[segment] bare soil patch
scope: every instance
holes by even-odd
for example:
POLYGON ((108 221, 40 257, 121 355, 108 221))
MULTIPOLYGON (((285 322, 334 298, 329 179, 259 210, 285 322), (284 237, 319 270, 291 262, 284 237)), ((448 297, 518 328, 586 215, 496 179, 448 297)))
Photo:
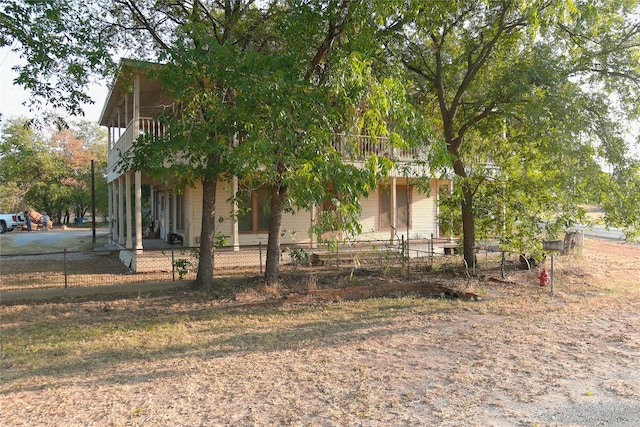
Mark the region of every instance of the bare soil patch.
POLYGON ((280 287, 268 288, 258 279, 224 279, 222 294, 217 297, 185 290, 1 306, 2 358, 0 365, 0 425, 184 425, 366 425, 518 426, 637 425, 640 408, 640 247, 589 238, 581 256, 556 258, 556 295, 538 286, 537 272, 511 271, 503 280, 497 271, 470 278, 458 270, 416 272, 413 280, 439 283, 481 296, 481 301, 441 298, 424 298, 414 293, 355 301, 312 298, 310 290, 403 283, 397 276, 366 274, 355 277, 349 273, 289 271, 280 287), (307 298, 271 306, 262 304, 289 295, 303 295, 307 298))

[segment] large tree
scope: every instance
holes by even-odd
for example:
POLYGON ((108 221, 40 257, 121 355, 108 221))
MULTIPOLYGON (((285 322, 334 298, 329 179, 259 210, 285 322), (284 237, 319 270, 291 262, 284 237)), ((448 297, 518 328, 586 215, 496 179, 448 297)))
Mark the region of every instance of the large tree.
MULTIPOLYGON (((69 209, 73 211, 76 218, 83 218, 90 209, 92 204, 92 182, 99 187, 106 188, 106 181, 107 141, 106 132, 96 124, 87 121, 73 124, 73 127, 57 131, 52 134, 50 145, 54 155, 64 167, 64 176, 59 184, 66 189, 67 200, 60 200, 56 209, 51 214, 60 222, 69 223, 69 209), (92 160, 94 165, 92 171, 92 160)), ((96 208, 105 211, 106 195, 109 193, 104 193, 101 198, 96 197, 96 208)))
POLYGON ((161 3, 117 0, 108 14, 117 18, 113 23, 122 29, 121 35, 131 42, 145 46, 162 66, 149 68, 149 75, 160 80, 164 88, 175 100, 174 108, 161 118, 166 124, 166 132, 155 140, 141 139, 130 154, 127 167, 146 170, 150 173, 159 175, 170 174, 177 182, 178 188, 200 182, 203 189, 203 205, 199 264, 195 287, 210 291, 213 287, 214 256, 216 241, 216 191, 219 180, 230 176, 234 165, 234 146, 242 133, 245 120, 238 113, 237 98, 250 89, 251 75, 260 71, 252 66, 252 57, 270 47, 273 17, 283 12, 276 2, 256 2, 249 0, 238 0, 222 2, 198 2, 182 1, 161 3), (173 163, 170 171, 163 167, 167 161, 173 163))
POLYGON ((337 133, 346 136, 367 132, 373 136, 379 133, 389 133, 385 121, 391 113, 382 100, 389 102, 390 96, 372 74, 368 59, 361 51, 371 51, 373 44, 372 31, 362 30, 373 25, 367 2, 338 0, 334 1, 313 0, 304 2, 284 2, 280 6, 283 12, 275 18, 272 44, 269 50, 253 56, 250 73, 251 88, 238 97, 239 109, 244 112, 246 130, 242 143, 237 147, 239 174, 250 184, 249 189, 263 184, 270 190, 269 225, 265 279, 270 284, 278 281, 283 212, 322 206, 322 201, 333 206, 331 212, 342 218, 340 225, 345 231, 358 232, 357 215, 360 197, 365 196, 388 171, 391 163, 388 159, 371 156, 365 159, 357 159, 336 148, 337 133), (356 111, 358 106, 377 112, 376 118, 363 123, 362 111, 356 111))
MULTIPOLYGON (((552 186, 540 179, 529 190, 542 200, 573 179, 582 179, 584 168, 567 168, 566 173, 559 174, 548 160, 558 161, 561 147, 567 147, 566 154, 578 151, 567 145, 587 132, 601 141, 613 141, 611 127, 597 127, 588 120, 599 115, 610 126, 600 94, 617 87, 612 83, 626 82, 624 96, 636 91, 637 72, 638 23, 629 12, 635 8, 637 2, 622 2, 602 8, 580 2, 502 0, 498 1, 466 0, 457 2, 410 2, 404 25, 397 26, 386 42, 394 61, 400 61, 413 77, 416 101, 421 104, 426 118, 443 137, 457 183, 456 188, 461 214, 465 261, 471 265, 476 241, 476 197, 483 184, 495 181, 494 166, 509 178, 516 178, 527 170, 534 175, 543 170, 563 183, 552 186), (586 126, 582 128, 570 128, 569 118, 586 126), (579 86, 578 77, 589 78, 589 86, 579 86), (518 168, 510 167, 508 160, 522 162, 518 168), (537 156, 521 156, 529 147, 537 156), (512 137, 521 129, 527 130, 518 138, 512 137)), ((576 205, 573 200, 565 206, 570 210, 576 205)))

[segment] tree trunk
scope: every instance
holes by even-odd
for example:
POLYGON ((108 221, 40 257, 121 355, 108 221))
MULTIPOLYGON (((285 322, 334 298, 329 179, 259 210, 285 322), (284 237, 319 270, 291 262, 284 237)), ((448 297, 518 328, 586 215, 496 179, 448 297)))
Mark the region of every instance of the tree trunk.
POLYGON ((277 185, 273 187, 270 204, 270 212, 269 233, 268 238, 265 277, 267 284, 277 284, 279 280, 280 252, 280 234, 284 205, 284 201, 286 197, 286 187, 277 185))
POLYGON ((463 233, 463 245, 464 259, 469 267, 474 266, 475 230, 475 218, 473 208, 474 189, 468 181, 468 176, 459 154, 457 147, 461 144, 461 140, 459 139, 454 143, 448 145, 448 151, 456 157, 453 166, 455 174, 463 179, 462 184, 462 190, 463 198, 461 206, 463 233))
POLYGON ((462 213, 463 239, 463 246, 464 258, 469 268, 471 268, 474 264, 475 232, 475 219, 473 211, 473 192, 468 183, 463 183, 463 199, 461 207, 462 213))
POLYGON ((218 178, 202 179, 203 193, 203 200, 202 223, 200 243, 200 250, 198 271, 194 288, 208 292, 213 291, 214 264, 215 244, 215 235, 216 219, 215 208, 216 190, 218 178))

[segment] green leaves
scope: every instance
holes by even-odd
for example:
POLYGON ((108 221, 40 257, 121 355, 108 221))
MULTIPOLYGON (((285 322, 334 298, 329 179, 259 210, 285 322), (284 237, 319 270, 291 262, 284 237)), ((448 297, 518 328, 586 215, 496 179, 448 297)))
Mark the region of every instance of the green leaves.
MULTIPOLYGON (((603 194, 601 163, 615 164, 615 169, 627 171, 628 155, 621 130, 619 117, 632 118, 637 115, 640 29, 637 1, 612 2, 594 7, 588 2, 491 2, 471 1, 416 3, 405 16, 408 20, 394 27, 386 40, 391 64, 402 63, 408 72, 409 92, 421 110, 424 118, 442 138, 448 152, 437 148, 431 152, 431 164, 449 166, 457 176, 452 204, 445 204, 443 211, 457 203, 467 215, 464 223, 465 257, 471 254, 476 237, 499 236, 510 245, 524 247, 545 233, 555 234, 585 219, 579 203, 603 198, 608 200, 608 209, 621 215, 611 215, 611 223, 633 224, 632 209, 623 209, 621 204, 632 203, 633 175, 609 180, 609 185, 618 187, 603 194), (474 209, 463 209, 472 202, 474 209)), ((448 219, 455 209, 444 212, 448 219)))
POLYGON ((609 227, 622 228, 627 239, 637 241, 640 237, 640 163, 636 161, 626 167, 616 170, 610 175, 606 175, 602 172, 600 184, 601 203, 605 211, 605 224, 609 227))
POLYGON ((19 67, 15 83, 29 90, 33 95, 31 102, 38 104, 45 102, 49 105, 73 115, 82 115, 81 104, 93 102, 87 94, 87 89, 94 74, 106 76, 114 70, 108 43, 111 33, 107 27, 97 32, 95 17, 99 15, 94 2, 88 3, 55 0, 43 2, 20 0, 6 0, 0 17, 0 46, 10 46, 20 54, 26 63, 19 67))
MULTIPOLYGON (((90 204, 91 196, 91 159, 96 160, 96 185, 105 184, 106 157, 106 136, 96 125, 83 122, 76 124, 70 129, 45 134, 41 129, 30 126, 26 119, 15 119, 4 124, 0 141, 0 184, 4 188, 15 188, 15 192, 10 195, 5 192, 0 202, 1 211, 21 211, 31 208, 41 211, 45 210, 57 219, 67 210, 76 211, 77 216, 84 214, 90 204)), ((107 211, 106 189, 103 198, 98 197, 98 211, 103 212, 107 211)))

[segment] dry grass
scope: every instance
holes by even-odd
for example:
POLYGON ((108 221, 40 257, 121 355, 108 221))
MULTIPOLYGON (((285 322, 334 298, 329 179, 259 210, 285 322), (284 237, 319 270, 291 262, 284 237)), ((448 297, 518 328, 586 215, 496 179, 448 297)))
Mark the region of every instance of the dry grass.
POLYGON ((578 259, 557 258, 555 296, 537 286, 536 273, 512 272, 505 282, 493 282, 491 273, 472 281, 442 273, 437 279, 482 295, 482 302, 467 302, 409 296, 346 302, 309 302, 268 307, 256 304, 299 288, 327 287, 328 278, 296 276, 294 282, 267 289, 254 282, 235 290, 235 306, 226 306, 206 295, 181 291, 126 298, 51 302, 0 307, 2 318, 2 356, 0 380, 0 425, 323 425, 453 425, 566 425, 549 420, 546 411, 564 404, 614 400, 636 402, 640 399, 640 296, 639 247, 588 239, 586 249, 578 259))

